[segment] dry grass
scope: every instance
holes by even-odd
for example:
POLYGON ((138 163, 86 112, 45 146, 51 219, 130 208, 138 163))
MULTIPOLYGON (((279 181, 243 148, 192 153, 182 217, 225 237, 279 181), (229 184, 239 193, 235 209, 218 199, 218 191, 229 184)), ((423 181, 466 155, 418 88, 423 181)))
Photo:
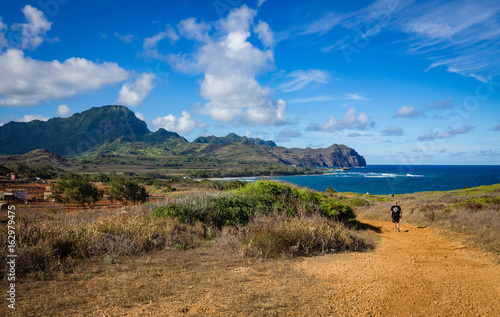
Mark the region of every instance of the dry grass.
MULTIPOLYGON (((207 239, 207 228, 200 223, 196 223, 192 225, 185 224, 176 219, 152 219, 145 214, 141 208, 132 208, 128 207, 120 210, 83 210, 75 212, 32 211, 18 210, 16 216, 16 224, 17 252, 19 259, 16 269, 16 276, 20 278, 31 277, 46 279, 56 270, 73 271, 74 267, 82 260, 95 256, 103 256, 110 262, 116 256, 137 254, 167 247, 186 249, 202 245, 207 239)), ((1 265, 0 278, 5 278, 6 267, 1 265)), ((7 250, 4 246, 1 250, 1 257, 6 258, 7 250)), ((6 226, 2 226, 1 230, 6 231, 6 226)))
POLYGON ((341 223, 317 216, 298 217, 294 218, 279 216, 261 217, 256 219, 247 226, 237 232, 236 234, 240 243, 239 248, 244 256, 255 256, 265 258, 284 256, 306 256, 318 254, 334 253, 345 251, 362 251, 373 247, 358 234, 341 223))

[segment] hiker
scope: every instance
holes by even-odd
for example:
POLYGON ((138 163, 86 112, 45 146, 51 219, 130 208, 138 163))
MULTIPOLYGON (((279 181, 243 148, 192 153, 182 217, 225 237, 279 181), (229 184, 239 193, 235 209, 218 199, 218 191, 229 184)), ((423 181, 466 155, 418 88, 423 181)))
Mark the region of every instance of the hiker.
POLYGON ((390 216, 394 225, 394 231, 400 231, 399 225, 400 221, 401 218, 402 220, 402 213, 400 205, 399 207, 397 201, 395 201, 393 206, 391 207, 390 212, 390 216))

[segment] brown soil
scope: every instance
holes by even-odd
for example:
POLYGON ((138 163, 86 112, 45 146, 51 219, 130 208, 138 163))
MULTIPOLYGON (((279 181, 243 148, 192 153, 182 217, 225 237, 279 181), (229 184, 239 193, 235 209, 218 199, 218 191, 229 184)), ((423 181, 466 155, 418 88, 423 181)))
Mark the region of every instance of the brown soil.
MULTIPOLYGON (((466 248, 458 242, 443 238, 431 229, 403 223, 402 232, 393 232, 391 223, 371 220, 362 220, 369 232, 377 242, 375 250, 363 253, 335 254, 288 260, 284 259, 262 260, 241 257, 212 246, 185 251, 169 250, 133 257, 116 258, 114 264, 108 264, 101 258, 91 260, 79 266, 76 272, 58 275, 54 280, 24 282, 17 285, 17 309, 13 315, 22 316, 379 316, 500 316, 500 268, 492 256, 466 248)), ((6 311, 6 300, 1 310, 6 311)))

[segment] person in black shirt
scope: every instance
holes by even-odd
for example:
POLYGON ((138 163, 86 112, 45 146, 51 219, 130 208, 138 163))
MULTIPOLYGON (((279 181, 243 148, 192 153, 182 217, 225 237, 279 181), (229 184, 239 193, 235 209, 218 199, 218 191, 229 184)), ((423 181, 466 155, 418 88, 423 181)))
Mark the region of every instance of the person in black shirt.
POLYGON ((393 206, 391 207, 390 212, 390 216, 394 225, 394 231, 400 231, 399 225, 400 221, 402 218, 402 213, 401 208, 396 201, 395 201, 393 206))

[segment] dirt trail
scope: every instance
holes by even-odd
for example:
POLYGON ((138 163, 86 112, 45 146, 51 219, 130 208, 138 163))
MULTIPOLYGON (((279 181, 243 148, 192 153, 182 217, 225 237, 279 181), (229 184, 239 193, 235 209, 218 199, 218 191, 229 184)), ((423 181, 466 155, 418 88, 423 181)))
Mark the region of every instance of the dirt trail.
POLYGON ((401 232, 394 232, 391 223, 368 220, 360 220, 364 223, 378 229, 380 238, 380 242, 376 250, 372 252, 356 254, 348 254, 337 257, 306 258, 299 266, 305 273, 320 279, 333 290, 331 297, 331 303, 336 303, 335 312, 347 315, 420 316, 500 316, 500 266, 492 262, 492 258, 480 252, 468 250, 458 243, 447 240, 436 234, 430 229, 402 223, 401 232))
POLYGON ((458 243, 443 238, 428 228, 422 228, 404 223, 401 232, 393 232, 391 223, 361 219, 371 230, 379 241, 375 250, 362 253, 333 254, 306 258, 265 260, 241 257, 214 247, 201 248, 185 251, 165 250, 140 256, 117 258, 114 265, 104 264, 101 259, 94 259, 74 273, 62 275, 49 282, 31 281, 19 285, 19 307, 12 315, 21 316, 290 316, 500 316, 500 268, 488 255, 467 249, 458 243))

